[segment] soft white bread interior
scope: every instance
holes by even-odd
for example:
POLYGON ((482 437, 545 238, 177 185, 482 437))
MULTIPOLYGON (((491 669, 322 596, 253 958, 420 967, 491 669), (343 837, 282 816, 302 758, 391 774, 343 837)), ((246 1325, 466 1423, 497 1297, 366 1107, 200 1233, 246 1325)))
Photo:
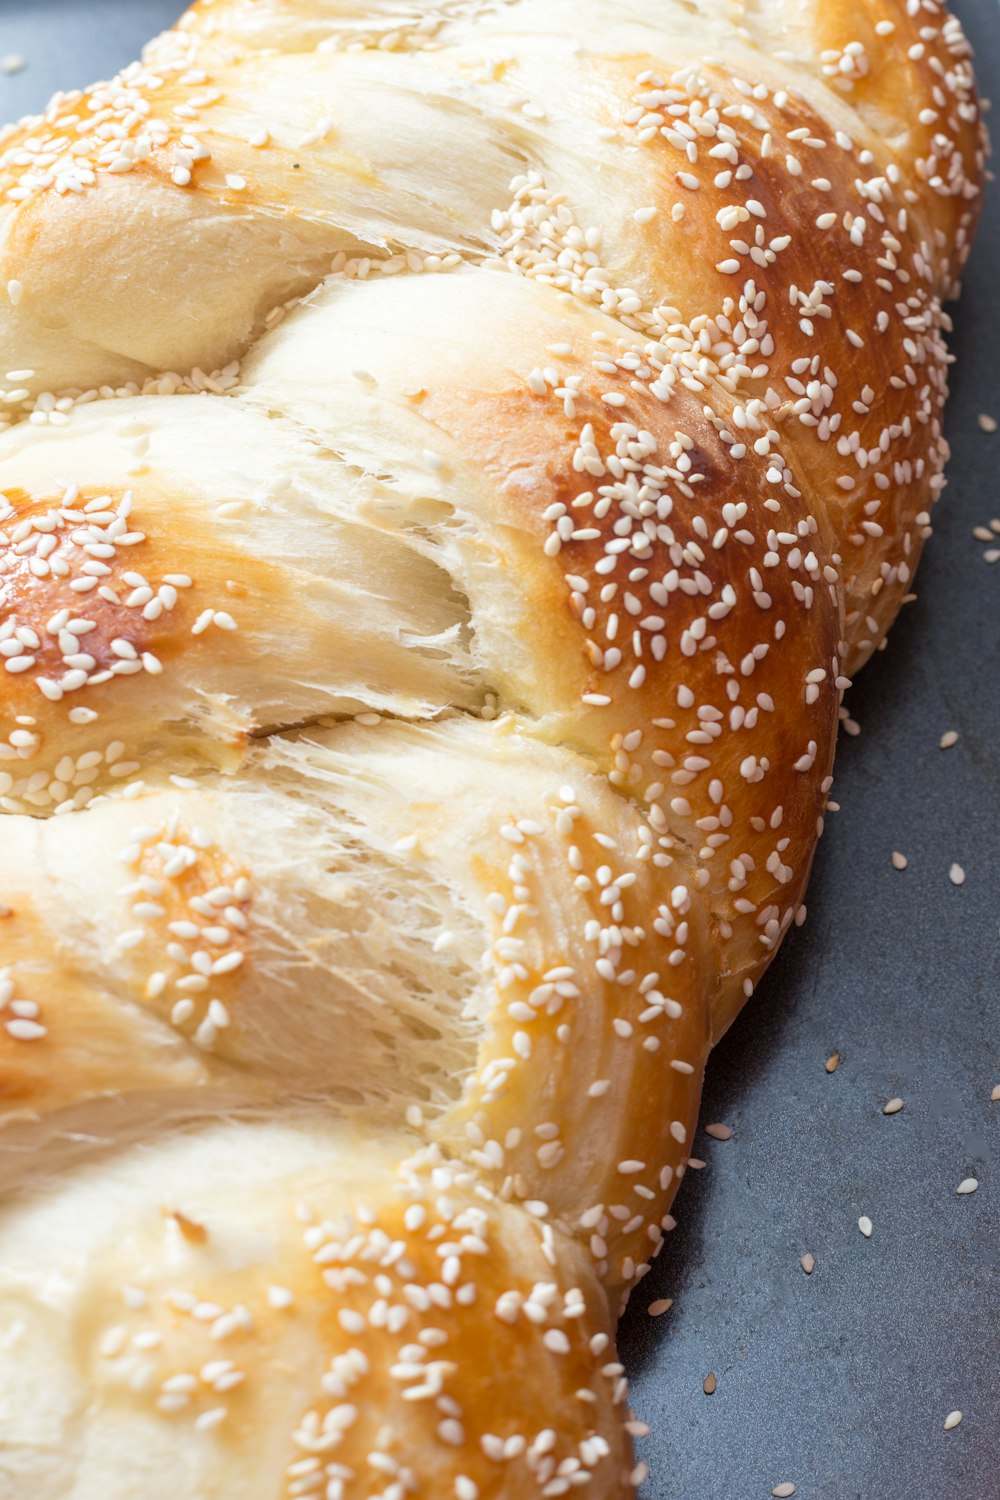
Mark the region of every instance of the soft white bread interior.
POLYGON ((114 1135, 148 1133, 151 1090, 160 1096, 160 1126, 214 1110, 320 1096, 376 1133, 417 1113, 439 1143, 475 1162, 485 1179, 595 1245, 599 1271, 610 1285, 627 1285, 653 1252, 690 1143, 709 1032, 702 995, 711 978, 703 915, 685 882, 686 862, 651 863, 648 824, 583 758, 519 733, 509 718, 489 724, 455 718, 438 726, 350 725, 303 743, 273 741, 255 754, 245 775, 92 806, 86 818, 12 818, 0 860, 13 988, 39 1045, 11 1067, 12 1117, 46 1124, 45 1138, 0 1130, 0 1182, 15 1187, 59 1160, 73 1131, 99 1136, 114 1098, 114 1135))

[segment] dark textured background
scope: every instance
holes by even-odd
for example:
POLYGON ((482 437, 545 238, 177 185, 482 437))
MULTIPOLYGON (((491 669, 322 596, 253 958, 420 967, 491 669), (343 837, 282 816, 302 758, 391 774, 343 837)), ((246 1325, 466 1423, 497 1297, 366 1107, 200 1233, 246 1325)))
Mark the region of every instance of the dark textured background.
MULTIPOLYGON (((648 1500, 751 1500, 790 1480, 804 1500, 1000 1500, 1000 1105, 989 1102, 1000 1066, 1000 566, 988 567, 970 529, 1000 515, 1000 439, 978 429, 978 412, 1000 416, 1000 193, 994 186, 956 321, 957 367, 947 429, 954 451, 948 488, 918 583, 919 596, 849 698, 862 737, 842 740, 835 797, 842 803, 819 853, 806 927, 790 938, 759 994, 712 1059, 703 1118, 735 1128, 729 1143, 698 1137, 707 1170, 689 1173, 677 1206, 680 1225, 626 1318, 623 1343, 636 1409, 654 1428, 640 1447, 653 1470, 648 1500), (657 1297, 674 1297, 672 1310, 655 1322, 644 1310, 657 1297), (959 1199, 954 1190, 967 1174, 981 1179, 979 1193, 959 1199), (949 728, 960 732, 959 746, 942 753, 937 741, 949 728), (966 1414, 958 1430, 943 1432, 944 1417, 955 1407, 966 1414), (948 881, 953 860, 969 874, 961 890, 948 881), (898 1094, 904 1112, 887 1119, 880 1106, 898 1094), (905 874, 890 866, 894 848, 911 859, 905 874), (855 1226, 862 1213, 875 1223, 870 1241, 855 1226), (844 1061, 831 1077, 823 1063, 837 1049, 844 1061), (798 1265, 806 1250, 817 1258, 811 1278, 798 1265), (709 1370, 719 1379, 713 1398, 702 1393, 709 1370)), ((40 106, 53 88, 83 84, 116 68, 179 9, 180 0, 0 0, 0 54, 23 53, 27 69, 0 81, 0 119, 40 106)), ((977 48, 982 91, 1000 93, 1000 9, 995 0, 956 3, 977 48)))

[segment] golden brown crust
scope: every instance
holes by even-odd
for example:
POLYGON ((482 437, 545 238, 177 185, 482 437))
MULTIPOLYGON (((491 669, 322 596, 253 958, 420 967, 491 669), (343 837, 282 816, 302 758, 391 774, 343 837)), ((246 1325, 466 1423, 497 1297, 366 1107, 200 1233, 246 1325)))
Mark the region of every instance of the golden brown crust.
MULTIPOLYGON (((823 498, 813 506, 831 552, 840 558, 846 591, 847 672, 855 671, 880 643, 912 581, 947 456, 940 419, 947 388, 940 298, 949 281, 930 248, 920 203, 901 187, 901 170, 880 142, 847 133, 859 124, 848 116, 825 118, 803 98, 763 82, 752 89, 712 66, 669 83, 646 74, 641 89, 633 88, 636 137, 664 160, 651 240, 662 236, 655 226, 670 215, 670 258, 663 261, 663 306, 645 323, 662 330, 674 364, 719 374, 734 391, 749 432, 762 439, 770 428, 804 494, 823 498), (836 352, 826 345, 831 321, 841 332, 836 352), (672 308, 679 301, 686 307, 683 321, 672 308)), ((966 217, 974 211, 957 187, 966 217)))
POLYGON ((918 215, 931 233, 938 288, 945 294, 960 273, 972 243, 980 211, 985 136, 976 91, 971 49, 958 21, 940 0, 926 0, 918 7, 901 0, 838 0, 816 7, 822 75, 862 113, 874 136, 903 151, 898 162, 906 178, 906 201, 918 203, 918 215))
POLYGON ((561 398, 520 389, 479 399, 467 388, 458 400, 428 399, 428 415, 476 453, 521 527, 530 526, 563 586, 553 590, 551 614, 537 624, 547 653, 567 661, 566 621, 574 621, 577 677, 562 705, 558 731, 591 750, 622 793, 646 805, 660 851, 684 850, 696 860, 698 888, 709 892, 720 990, 712 1005, 720 1035, 792 921, 801 899, 828 787, 841 684, 835 568, 796 487, 770 456, 748 449, 734 461, 737 433, 724 392, 707 386, 700 400, 679 386, 665 405, 649 392, 650 368, 639 379, 626 367, 595 377, 587 363, 561 359, 562 379, 578 374, 572 419, 560 412, 561 398), (775 710, 793 702, 800 706, 794 718, 775 710))

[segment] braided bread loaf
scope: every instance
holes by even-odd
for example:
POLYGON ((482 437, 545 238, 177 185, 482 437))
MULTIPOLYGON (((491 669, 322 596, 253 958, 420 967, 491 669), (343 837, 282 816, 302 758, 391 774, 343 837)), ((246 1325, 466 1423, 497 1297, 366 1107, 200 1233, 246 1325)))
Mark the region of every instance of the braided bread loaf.
POLYGON ((978 211, 983 145, 966 42, 938 0, 202 0, 132 68, 0 136, 0 343, 8 371, 0 449, 0 1491, 1 1500, 525 1500, 534 1495, 626 1496, 641 1479, 612 1328, 619 1306, 661 1245, 692 1142, 704 1063, 797 917, 827 798, 841 692, 889 627, 910 584, 943 477, 946 297, 963 265, 978 211))

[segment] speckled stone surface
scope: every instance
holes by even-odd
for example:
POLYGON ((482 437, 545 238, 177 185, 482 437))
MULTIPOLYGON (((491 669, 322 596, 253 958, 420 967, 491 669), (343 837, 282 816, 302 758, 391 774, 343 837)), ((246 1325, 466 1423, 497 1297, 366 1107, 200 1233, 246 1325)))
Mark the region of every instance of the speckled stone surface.
MULTIPOLYGON (((653 1473, 643 1493, 652 1500, 766 1500, 775 1485, 795 1484, 797 1500, 996 1500, 1000 1497, 1000 1104, 989 1099, 1000 1078, 1000 564, 989 566, 971 529, 1000 516, 1000 437, 980 430, 979 412, 1000 416, 1000 193, 994 186, 956 320, 954 393, 947 423, 954 461, 914 603, 848 698, 862 735, 842 740, 835 795, 844 810, 831 816, 809 896, 810 920, 788 942, 760 992, 712 1060, 702 1119, 732 1125, 735 1136, 723 1143, 700 1133, 695 1150, 708 1167, 689 1173, 677 1204, 679 1226, 625 1318, 623 1345, 637 1411, 654 1430, 639 1446, 653 1473), (980 1191, 962 1198, 955 1190, 968 1175, 980 1179, 980 1191), (645 1309, 663 1297, 675 1304, 655 1321, 645 1309), (961 889, 948 880, 953 861, 968 872, 961 889), (965 1413, 961 1425, 946 1433, 944 1419, 955 1408, 965 1413), (881 1107, 898 1095, 905 1108, 888 1118, 881 1107), (951 750, 937 748, 949 729, 961 736, 951 750), (909 856, 905 872, 893 869, 893 850, 909 856), (836 1050, 843 1060, 831 1075, 823 1064, 836 1050), (870 1240, 856 1227, 862 1215, 873 1221, 870 1240), (812 1276, 799 1265, 807 1251, 816 1257, 812 1276), (713 1396, 702 1389, 709 1371, 718 1379, 713 1396)), ((9 118, 42 104, 51 91, 113 72, 180 9, 179 0, 1 0, 0 54, 21 53, 28 66, 0 80, 0 117, 9 118)), ((982 92, 1000 94, 1000 10, 995 0, 955 0, 977 50, 982 92)))

